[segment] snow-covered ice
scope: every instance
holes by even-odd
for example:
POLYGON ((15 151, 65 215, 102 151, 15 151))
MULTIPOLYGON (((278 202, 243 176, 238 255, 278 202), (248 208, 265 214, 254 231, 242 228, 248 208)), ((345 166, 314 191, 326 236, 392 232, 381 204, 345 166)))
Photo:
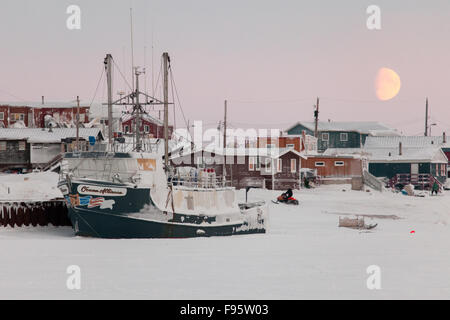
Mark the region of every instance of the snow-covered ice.
POLYGON ((0 175, 0 201, 45 201, 63 197, 57 186, 59 175, 53 172, 37 172, 39 173, 19 174, 4 174, 0 175))
MULTIPOLYGON (((384 193, 351 191, 348 186, 322 186, 314 190, 303 190, 294 193, 301 203, 297 208, 271 202, 279 192, 250 190, 249 200, 265 200, 270 202, 270 228, 268 234, 212 238, 160 240, 110 240, 75 238, 70 228, 48 228, 0 229, 0 299, 17 298, 50 298, 79 299, 83 298, 164 299, 386 299, 450 298, 450 193, 434 197, 428 195, 424 198, 409 197, 389 192, 384 193), (396 216, 401 219, 375 218, 379 226, 369 232, 338 227, 339 216, 355 214, 368 215, 396 216), (66 268, 72 264, 81 267, 81 291, 71 291, 66 288, 66 268), (381 267, 381 290, 369 290, 365 282, 369 276, 366 271, 371 264, 381 267)), ((245 191, 240 191, 241 200, 245 198, 245 191)))

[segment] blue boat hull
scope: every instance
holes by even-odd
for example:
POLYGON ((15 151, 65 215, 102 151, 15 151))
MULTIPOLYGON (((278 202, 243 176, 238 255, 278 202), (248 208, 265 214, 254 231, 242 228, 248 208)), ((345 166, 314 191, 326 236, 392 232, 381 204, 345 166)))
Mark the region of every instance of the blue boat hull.
POLYGON ((59 185, 60 189, 68 188, 68 192, 65 196, 68 208, 68 213, 74 229, 77 236, 93 237, 115 239, 162 238, 185 238, 219 236, 228 236, 238 234, 265 233, 264 221, 261 221, 261 226, 250 230, 246 227, 245 222, 241 223, 221 225, 213 222, 209 223, 182 223, 178 219, 165 221, 151 220, 133 216, 132 213, 140 212, 145 207, 160 211, 161 215, 166 214, 155 208, 150 195, 150 188, 135 188, 125 185, 86 181, 68 183, 62 180, 59 185), (99 195, 79 194, 85 189, 95 192, 99 195), (114 195, 103 190, 122 192, 126 194, 122 196, 114 195))

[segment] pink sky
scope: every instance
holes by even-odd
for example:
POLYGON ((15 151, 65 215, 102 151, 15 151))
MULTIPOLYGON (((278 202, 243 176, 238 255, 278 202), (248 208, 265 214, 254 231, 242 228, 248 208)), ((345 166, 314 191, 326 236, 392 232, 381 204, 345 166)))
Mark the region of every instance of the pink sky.
MULTIPOLYGON (((132 5, 135 13, 135 60, 137 65, 144 66, 144 46, 147 46, 147 69, 151 67, 152 33, 154 37, 155 66, 158 71, 161 52, 168 51, 172 57, 173 69, 183 108, 188 118, 214 124, 223 118, 223 100, 229 99, 229 121, 233 127, 274 127, 283 129, 300 120, 311 121, 316 97, 321 97, 321 120, 348 121, 382 121, 412 136, 423 133, 425 97, 429 97, 432 114, 433 132, 439 134, 450 129, 450 110, 448 100, 450 73, 450 46, 448 39, 450 32, 450 2, 441 0, 431 2, 410 0, 388 1, 243 1, 232 0, 225 2, 200 0, 180 1, 63 1, 59 0, 19 1, 6 0, 0 2, 0 35, 2 39, 0 93, 1 101, 28 100, 39 101, 42 94, 50 101, 72 101, 79 94, 85 102, 92 99, 100 74, 105 53, 112 53, 118 65, 129 78, 130 70, 129 9, 132 5), (374 79, 380 67, 392 68, 401 76, 402 88, 397 98, 387 102, 378 101, 375 96, 374 79), (382 31, 369 31, 366 27, 366 7, 372 4, 380 5, 382 15, 382 31), (82 30, 69 31, 66 27, 66 7, 71 4, 80 5, 82 12, 82 30)), ((116 71, 116 91, 125 87, 116 71)), ((105 90, 102 84, 98 102, 105 98, 105 90)), ((147 88, 151 87, 151 71, 147 75, 147 88)), ((177 125, 182 126, 182 117, 177 113, 177 125)))

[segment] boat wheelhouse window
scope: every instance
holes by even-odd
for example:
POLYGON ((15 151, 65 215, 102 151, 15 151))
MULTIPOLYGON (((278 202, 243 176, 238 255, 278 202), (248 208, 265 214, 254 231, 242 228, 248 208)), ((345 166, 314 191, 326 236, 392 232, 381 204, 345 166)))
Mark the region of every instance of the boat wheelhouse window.
POLYGON ((19 141, 18 147, 19 149, 19 151, 25 151, 26 149, 26 142, 24 141, 19 141))
POLYGON ((249 171, 255 171, 256 163, 256 157, 249 157, 249 171))
POLYGON ((261 162, 259 157, 256 157, 256 171, 260 171, 261 169, 261 162))
POLYGON ((325 162, 315 162, 315 167, 325 167, 325 162))
POLYGON ((291 159, 291 173, 295 173, 297 170, 297 160, 295 159, 291 159))
POLYGON ((272 169, 272 159, 268 158, 266 158, 265 161, 265 170, 266 172, 270 172, 272 171, 271 167, 272 169))
POLYGON ((329 141, 329 133, 322 133, 322 140, 325 141, 329 141))
POLYGON ((345 165, 344 161, 335 161, 335 163, 334 163, 336 167, 340 167, 345 166, 345 165))
POLYGON ((349 141, 348 140, 348 133, 341 133, 340 136, 340 141, 345 142, 349 141))

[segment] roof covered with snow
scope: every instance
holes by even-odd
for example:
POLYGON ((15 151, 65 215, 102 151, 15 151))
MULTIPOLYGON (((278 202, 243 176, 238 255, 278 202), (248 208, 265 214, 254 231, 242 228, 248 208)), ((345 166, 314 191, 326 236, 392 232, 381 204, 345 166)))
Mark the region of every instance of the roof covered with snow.
MULTIPOLYGON (((49 129, 31 128, 0 128, 0 140, 26 140, 31 143, 56 143, 61 142, 62 139, 71 138, 76 138, 76 128, 53 128, 50 132, 49 129)), ((79 128, 79 137, 82 139, 88 140, 90 136, 98 137, 99 133, 101 136, 101 130, 98 128, 79 128)))
POLYGON ((445 154, 442 150, 437 137, 427 137, 404 136, 400 137, 368 137, 362 151, 367 154, 370 162, 384 162, 388 161, 403 162, 423 162, 448 163, 448 160, 445 154), (401 143, 401 156, 400 153, 400 141, 401 143))
POLYGON ((403 148, 401 156, 398 148, 385 148, 379 148, 367 150, 366 149, 369 161, 370 162, 407 162, 405 163, 414 162, 422 162, 429 163, 427 162, 438 163, 449 163, 447 158, 440 148, 426 148, 422 149, 418 148, 403 148))
POLYGON ((390 147, 398 147, 401 141, 403 147, 413 147, 417 148, 430 147, 449 147, 450 149, 450 144, 447 136, 446 143, 443 144, 444 140, 443 136, 427 136, 429 137, 421 136, 390 136, 388 137, 368 137, 365 142, 365 147, 369 148, 390 147))
MULTIPOLYGON (((319 122, 318 127, 319 131, 336 131, 357 132, 362 134, 381 135, 399 135, 397 131, 385 125, 378 122, 319 122)), ((315 122, 299 122, 285 131, 289 131, 295 128, 296 126, 301 125, 310 130, 313 131, 315 130, 315 122)))
MULTIPOLYGON (((72 108, 77 107, 77 103, 76 101, 68 102, 44 102, 44 104, 41 103, 43 102, 33 102, 25 101, 23 102, 0 102, 0 106, 24 107, 41 108, 72 108)), ((80 107, 88 107, 89 103, 84 102, 80 102, 80 107)))

